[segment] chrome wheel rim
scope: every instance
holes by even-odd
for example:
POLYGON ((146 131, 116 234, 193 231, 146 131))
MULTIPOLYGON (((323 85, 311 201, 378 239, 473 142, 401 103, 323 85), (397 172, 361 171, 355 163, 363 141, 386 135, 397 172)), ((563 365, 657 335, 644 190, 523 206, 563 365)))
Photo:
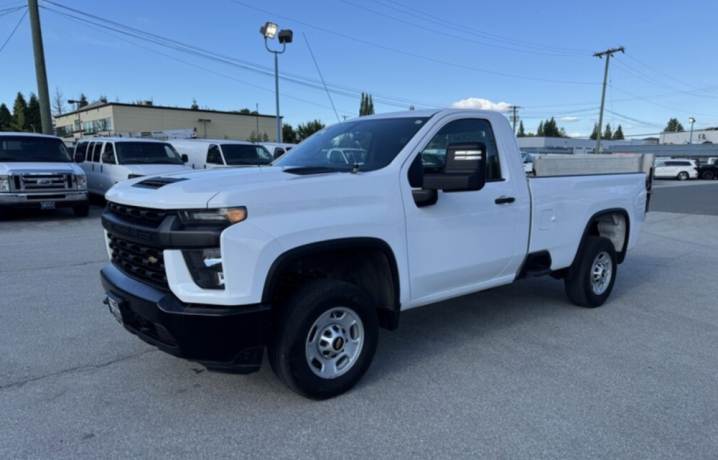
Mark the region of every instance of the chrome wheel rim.
POLYGON ((365 334, 361 318, 351 309, 344 307, 335 307, 322 314, 314 323, 309 331, 306 342, 305 353, 307 362, 313 373, 322 378, 330 379, 338 377, 349 371, 357 361, 363 347, 365 334))
POLYGON ((593 262, 591 269, 591 286, 594 294, 601 295, 606 291, 610 283, 611 277, 612 277, 613 265, 611 258, 606 252, 601 252, 596 257, 593 262))

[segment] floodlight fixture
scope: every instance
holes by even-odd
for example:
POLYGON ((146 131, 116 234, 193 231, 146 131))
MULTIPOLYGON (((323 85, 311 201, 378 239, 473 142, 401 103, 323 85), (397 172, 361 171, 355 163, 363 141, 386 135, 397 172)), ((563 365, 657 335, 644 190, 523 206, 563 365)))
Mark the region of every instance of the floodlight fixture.
POLYGON ((278 27, 277 24, 271 23, 272 22, 268 22, 263 26, 261 26, 260 31, 260 32, 265 38, 266 39, 274 39, 275 36, 277 32, 278 27))

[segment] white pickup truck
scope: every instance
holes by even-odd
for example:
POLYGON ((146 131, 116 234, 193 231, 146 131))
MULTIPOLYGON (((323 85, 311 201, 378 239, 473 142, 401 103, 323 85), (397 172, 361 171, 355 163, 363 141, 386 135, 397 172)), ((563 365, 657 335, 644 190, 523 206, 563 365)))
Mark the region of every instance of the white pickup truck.
POLYGON ((218 371, 245 373, 258 371, 266 347, 273 371, 293 391, 313 399, 327 399, 349 390, 366 373, 375 352, 379 328, 396 329, 401 311, 507 284, 526 277, 549 275, 564 281, 569 301, 587 308, 605 303, 614 286, 618 266, 635 244, 646 217, 651 177, 639 155, 633 169, 604 167, 612 161, 604 156, 536 164, 536 177, 527 177, 511 127, 503 115, 494 112, 445 109, 367 116, 334 125, 315 134, 270 166, 204 171, 140 178, 118 184, 107 193, 107 206, 102 218, 111 262, 100 271, 109 309, 128 331, 162 350, 218 371))

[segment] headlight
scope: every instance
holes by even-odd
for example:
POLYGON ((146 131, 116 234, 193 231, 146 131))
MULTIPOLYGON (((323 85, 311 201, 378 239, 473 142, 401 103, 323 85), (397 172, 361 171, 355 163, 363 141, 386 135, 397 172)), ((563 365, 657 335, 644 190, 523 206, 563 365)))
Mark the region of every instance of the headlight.
POLYGON ((76 175, 76 181, 77 189, 80 190, 86 190, 87 188, 87 179, 86 175, 82 174, 80 175, 76 175))
POLYGON ((231 225, 242 221, 247 218, 247 209, 244 207, 234 207, 230 208, 224 208, 193 210, 186 210, 180 211, 179 215, 181 220, 184 224, 194 225, 209 224, 222 224, 231 225))
POLYGON ((10 191, 10 185, 9 178, 7 175, 4 175, 0 176, 0 192, 6 192, 10 191))
POLYGON ((189 250, 183 250, 185 261, 196 284, 200 287, 206 289, 224 289, 224 278, 220 248, 207 248, 209 249, 189 250))

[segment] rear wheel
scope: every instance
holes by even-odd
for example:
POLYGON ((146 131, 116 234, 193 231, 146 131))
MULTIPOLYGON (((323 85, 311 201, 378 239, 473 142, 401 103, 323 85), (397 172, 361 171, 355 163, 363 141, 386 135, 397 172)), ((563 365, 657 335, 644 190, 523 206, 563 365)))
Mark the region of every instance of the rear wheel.
POLYGON ((565 279, 565 289, 567 296, 571 302, 579 306, 593 308, 601 306, 608 298, 614 285, 617 272, 617 261, 616 252, 612 242, 605 237, 589 236, 578 259, 570 277, 565 279))
POLYGON ((683 171, 678 174, 677 179, 683 181, 688 179, 689 178, 689 174, 687 172, 683 171))
POLYGON ((704 171, 701 176, 703 180, 713 180, 715 176, 714 172, 709 170, 705 171, 704 171))
POLYGON ((371 363, 376 349, 378 334, 378 320, 375 306, 362 290, 349 283, 333 280, 323 280, 310 283, 298 289, 278 308, 272 329, 268 350, 270 365, 280 380, 296 393, 309 398, 319 400, 328 399, 348 391, 362 378, 371 363))
POLYGON ((89 215, 89 211, 90 207, 88 203, 85 204, 76 206, 73 206, 73 212, 76 217, 86 217, 89 215))

